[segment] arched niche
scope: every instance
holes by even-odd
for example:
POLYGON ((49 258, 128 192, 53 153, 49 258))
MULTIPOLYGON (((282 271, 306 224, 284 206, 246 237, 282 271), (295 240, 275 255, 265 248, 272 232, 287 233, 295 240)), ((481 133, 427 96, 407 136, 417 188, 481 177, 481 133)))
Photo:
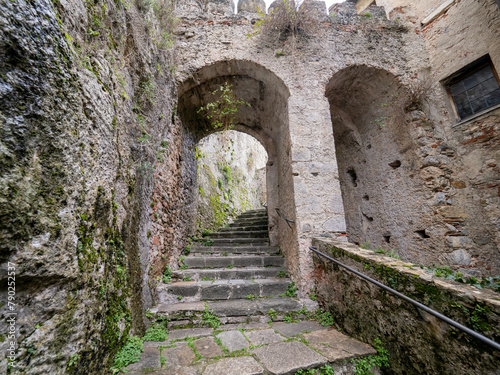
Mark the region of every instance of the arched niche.
POLYGON ((394 250, 405 259, 412 258, 411 253, 418 245, 415 241, 415 232, 419 227, 419 222, 423 216, 422 199, 412 177, 419 172, 415 170, 415 146, 410 134, 404 115, 405 108, 393 108, 399 101, 394 99, 406 91, 394 75, 382 69, 361 65, 347 67, 334 74, 327 85, 325 95, 329 100, 341 189, 349 241, 358 244, 368 244, 373 249, 380 247, 386 250, 394 250))

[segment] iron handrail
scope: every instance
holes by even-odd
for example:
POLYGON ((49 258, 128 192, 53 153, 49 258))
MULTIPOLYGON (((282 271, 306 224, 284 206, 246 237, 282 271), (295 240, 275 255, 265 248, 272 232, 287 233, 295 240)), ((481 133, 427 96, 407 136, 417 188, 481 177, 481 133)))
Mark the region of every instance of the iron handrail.
POLYGON ((291 223, 295 223, 295 221, 293 220, 291 220, 282 215, 279 208, 275 208, 276 211, 279 217, 283 218, 287 224, 290 229, 293 229, 291 225, 289 224, 291 223))
POLYGON ((416 301, 376 280, 375 280, 364 274, 332 258, 325 254, 318 251, 316 247, 310 245, 310 250, 314 251, 321 260, 321 256, 331 261, 355 274, 360 277, 395 295, 408 302, 420 309, 432 315, 465 333, 481 341, 497 350, 500 350, 500 344, 459 323, 436 311, 428 307, 421 303, 416 301))

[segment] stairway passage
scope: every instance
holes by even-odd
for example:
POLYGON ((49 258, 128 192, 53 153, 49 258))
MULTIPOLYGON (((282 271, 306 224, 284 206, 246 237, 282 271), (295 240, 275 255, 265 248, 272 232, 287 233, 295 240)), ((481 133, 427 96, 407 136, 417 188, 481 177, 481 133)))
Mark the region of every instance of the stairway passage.
POLYGON ((269 246, 266 210, 253 210, 240 215, 234 223, 205 239, 205 244, 192 245, 190 254, 184 259, 184 269, 174 272, 171 282, 158 287, 159 305, 151 309, 152 321, 167 322, 170 332, 167 340, 163 342, 145 342, 141 360, 127 367, 129 374, 197 374, 210 375, 292 374, 300 370, 331 365, 336 374, 353 374, 353 364, 343 361, 376 353, 371 347, 309 319, 314 315, 305 308, 305 302, 292 297, 295 291, 284 266, 284 259, 278 248, 269 246))

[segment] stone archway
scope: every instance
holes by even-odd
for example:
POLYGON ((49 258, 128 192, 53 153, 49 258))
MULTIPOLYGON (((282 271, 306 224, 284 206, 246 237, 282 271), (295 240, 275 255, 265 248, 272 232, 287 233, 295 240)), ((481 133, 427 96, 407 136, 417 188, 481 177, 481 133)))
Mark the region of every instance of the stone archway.
POLYGON ((190 78, 181 84, 178 90, 179 101, 178 110, 183 126, 194 136, 194 143, 213 132, 208 125, 207 120, 197 110, 213 99, 212 92, 225 82, 231 84, 235 97, 250 103, 251 107, 241 106, 237 114, 235 130, 249 134, 258 140, 264 147, 268 154, 268 161, 266 169, 270 240, 272 245, 282 244, 289 241, 279 235, 285 231, 280 230, 280 226, 286 225, 278 216, 276 209, 293 201, 293 187, 291 170, 290 149, 291 145, 288 121, 288 103, 289 91, 281 79, 269 70, 254 62, 245 60, 231 60, 216 63, 203 67, 190 78))
POLYGON ((401 257, 409 260, 413 258, 419 246, 418 242, 424 234, 422 222, 427 214, 422 203, 423 196, 412 178, 419 173, 416 161, 415 145, 406 122, 403 107, 401 117, 395 116, 391 106, 395 105, 394 97, 402 94, 402 86, 394 75, 382 69, 360 65, 348 67, 336 73, 330 80, 326 88, 326 96, 329 100, 342 195, 349 241, 358 244, 365 244, 373 249, 380 247, 386 250, 394 249, 401 257))

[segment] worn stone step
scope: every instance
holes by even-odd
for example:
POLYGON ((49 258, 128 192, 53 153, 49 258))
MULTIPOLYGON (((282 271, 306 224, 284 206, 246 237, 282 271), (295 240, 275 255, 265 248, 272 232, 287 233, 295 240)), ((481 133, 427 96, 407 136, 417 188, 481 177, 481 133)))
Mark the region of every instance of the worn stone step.
POLYGON ((239 215, 237 218, 256 217, 254 216, 262 217, 266 217, 266 219, 268 215, 267 210, 261 210, 255 211, 257 210, 253 210, 251 211, 247 211, 239 215))
POLYGON ((268 225, 268 220, 266 219, 254 219, 250 218, 248 219, 238 219, 233 222, 234 223, 229 224, 229 227, 238 226, 244 226, 263 225, 268 225))
POLYGON ((268 233, 267 228, 266 230, 254 231, 236 231, 238 230, 229 231, 215 232, 208 235, 208 237, 213 239, 224 238, 268 238, 268 233))
POLYGON ((202 256, 189 255, 184 260, 184 264, 191 268, 223 268, 229 265, 236 267, 264 267, 268 266, 279 267, 284 267, 284 258, 279 255, 238 255, 216 256, 210 256, 206 255, 202 256))
POLYGON ((188 320, 191 324, 200 325, 202 314, 205 309, 205 306, 220 318, 231 317, 238 317, 265 316, 271 309, 275 311, 279 314, 285 314, 294 311, 298 311, 302 309, 303 305, 302 301, 287 297, 277 297, 273 298, 263 298, 235 300, 213 301, 180 302, 176 303, 162 303, 150 309, 151 315, 155 319, 169 318, 171 320, 188 320))
POLYGON ((259 246, 265 246, 265 245, 269 246, 269 238, 218 238, 213 240, 212 246, 223 246, 236 245, 259 246))
POLYGON ((233 245, 227 246, 203 246, 195 245, 190 248, 190 254, 211 254, 221 256, 229 254, 279 254, 279 248, 275 246, 237 246, 233 245))
POLYGON ((267 223, 262 225, 246 226, 237 226, 227 227, 219 229, 219 232, 238 231, 267 231, 268 227, 267 223))
POLYGON ((249 280, 253 278, 257 279, 274 278, 285 277, 286 273, 286 269, 282 267, 247 267, 241 268, 236 268, 196 269, 188 269, 174 273, 174 277, 181 279, 191 278, 193 281, 208 280, 222 280, 245 279, 249 280))
POLYGON ((197 281, 186 281, 169 283, 162 286, 158 286, 157 289, 160 300, 168 301, 170 296, 176 296, 187 297, 190 301, 203 300, 215 300, 244 299, 248 296, 263 297, 277 297, 286 291, 291 280, 287 278, 273 278, 271 279, 233 280, 197 281))

